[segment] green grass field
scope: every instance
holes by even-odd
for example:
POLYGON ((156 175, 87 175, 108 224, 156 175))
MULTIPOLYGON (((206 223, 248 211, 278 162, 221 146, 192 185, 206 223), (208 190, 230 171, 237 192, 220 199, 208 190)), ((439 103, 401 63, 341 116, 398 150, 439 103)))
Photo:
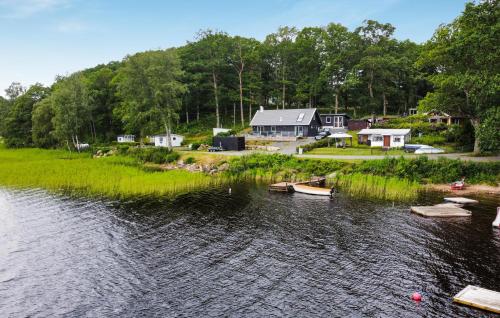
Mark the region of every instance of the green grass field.
POLYGON ((132 158, 119 156, 94 159, 90 158, 90 154, 80 154, 59 150, 23 149, 6 149, 0 146, 0 185, 23 188, 42 188, 50 190, 99 196, 116 197, 149 196, 163 196, 170 197, 196 189, 205 188, 222 182, 221 178, 213 177, 200 173, 193 173, 182 170, 166 171, 149 171, 139 164, 132 158))

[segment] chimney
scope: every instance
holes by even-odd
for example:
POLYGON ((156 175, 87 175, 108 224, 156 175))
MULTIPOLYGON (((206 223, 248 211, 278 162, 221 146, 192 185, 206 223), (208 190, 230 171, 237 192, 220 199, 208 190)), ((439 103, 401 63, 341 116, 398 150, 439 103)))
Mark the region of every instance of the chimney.
POLYGON ((264 111, 264 107, 262 106, 261 105, 259 111, 262 112, 264 111))

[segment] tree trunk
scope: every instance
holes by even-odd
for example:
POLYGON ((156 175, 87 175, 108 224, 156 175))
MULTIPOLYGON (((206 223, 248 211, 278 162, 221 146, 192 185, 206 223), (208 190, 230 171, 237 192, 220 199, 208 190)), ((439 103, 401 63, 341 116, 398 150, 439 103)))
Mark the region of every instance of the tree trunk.
POLYGON ((338 112, 339 103, 339 99, 338 94, 339 96, 339 90, 337 90, 335 96, 335 114, 339 113, 338 112))
POLYGON ((236 105, 237 104, 233 103, 233 129, 236 125, 236 105))
POLYGON ((214 92, 215 101, 216 111, 216 127, 219 128, 220 128, 220 124, 219 109, 218 92, 217 85, 217 80, 216 76, 215 71, 212 71, 213 82, 214 92))
POLYGON ((480 124, 480 120, 477 118, 471 118, 470 120, 472 125, 474 128, 475 135, 474 138, 474 147, 473 152, 474 154, 478 154, 480 153, 479 142, 478 133, 480 124))
POLYGON ((186 109, 186 124, 189 124, 189 114, 187 108, 186 109))
POLYGON ((250 90, 250 95, 249 110, 249 124, 252 118, 252 108, 253 96, 251 91, 250 90))
POLYGON ((243 128, 245 126, 244 119, 243 100, 243 86, 242 73, 240 70, 239 75, 239 84, 240 102, 240 110, 241 124, 243 128))
POLYGON ((165 117, 163 118, 166 135, 167 141, 167 147, 170 151, 172 149, 171 134, 169 124, 169 120, 166 120, 165 117))
POLYGON ((369 75, 370 73, 368 84, 369 94, 371 98, 374 98, 373 91, 373 78, 374 74, 373 76, 373 71, 370 71, 369 75))
POLYGON ((286 93, 285 76, 285 68, 283 65, 282 82, 282 108, 285 109, 285 103, 286 93))
POLYGON ((383 115, 386 116, 388 102, 386 96, 385 92, 383 92, 383 115))
POLYGON ((199 104, 197 106, 197 111, 196 120, 199 121, 200 117, 199 104))

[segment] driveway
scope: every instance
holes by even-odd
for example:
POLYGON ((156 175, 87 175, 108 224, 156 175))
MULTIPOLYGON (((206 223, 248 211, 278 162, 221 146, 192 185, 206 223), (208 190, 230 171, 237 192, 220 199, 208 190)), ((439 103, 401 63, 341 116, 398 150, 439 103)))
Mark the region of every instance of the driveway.
POLYGON ((315 142, 315 140, 312 136, 307 138, 299 139, 297 141, 287 142, 275 142, 270 145, 278 147, 281 149, 277 152, 284 154, 295 154, 296 152, 296 148, 300 146, 302 146, 315 142))

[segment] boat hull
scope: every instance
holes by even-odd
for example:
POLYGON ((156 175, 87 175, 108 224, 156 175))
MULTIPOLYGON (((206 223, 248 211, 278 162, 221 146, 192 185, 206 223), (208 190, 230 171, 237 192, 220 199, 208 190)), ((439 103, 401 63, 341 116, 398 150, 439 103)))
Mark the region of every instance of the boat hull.
POLYGON ((300 193, 323 196, 329 196, 333 195, 331 189, 327 188, 323 188, 315 187, 304 185, 293 185, 294 191, 300 193))

